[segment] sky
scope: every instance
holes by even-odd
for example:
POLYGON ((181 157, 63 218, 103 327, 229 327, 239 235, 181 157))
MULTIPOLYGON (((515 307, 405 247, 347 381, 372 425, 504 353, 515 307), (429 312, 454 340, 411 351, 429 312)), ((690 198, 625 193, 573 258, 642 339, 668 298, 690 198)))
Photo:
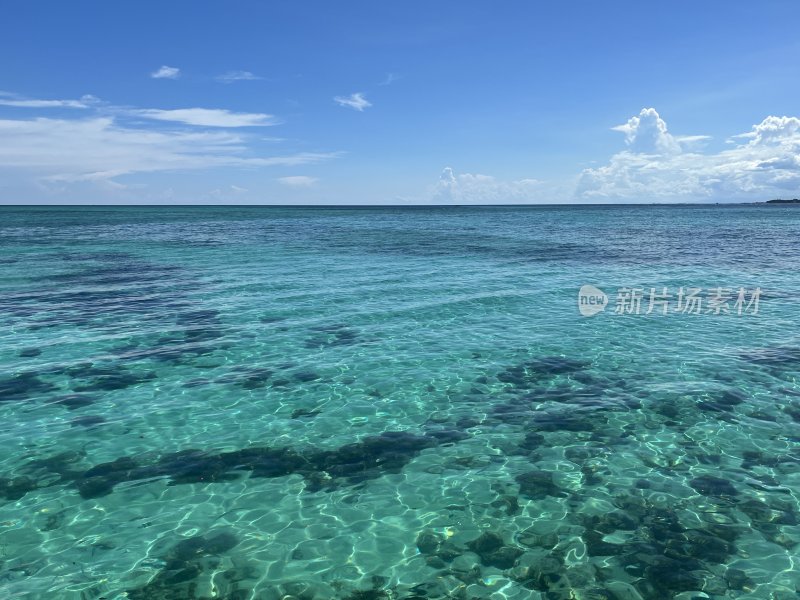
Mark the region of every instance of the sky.
POLYGON ((0 3, 0 204, 414 204, 728 202, 800 197, 800 3, 796 1, 610 2, 457 2, 195 1, 33 1, 0 3))

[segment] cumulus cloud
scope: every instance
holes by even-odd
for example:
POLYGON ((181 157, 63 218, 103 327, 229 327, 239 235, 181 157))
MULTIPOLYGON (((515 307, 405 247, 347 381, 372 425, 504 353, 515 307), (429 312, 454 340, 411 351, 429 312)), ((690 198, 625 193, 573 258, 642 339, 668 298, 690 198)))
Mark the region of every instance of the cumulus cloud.
POLYGON ((269 157, 251 156, 247 137, 228 131, 157 131, 121 125, 111 117, 97 117, 86 119, 57 119, 41 118, 21 120, 0 119, 0 169, 10 169, 29 172, 37 177, 52 181, 110 181, 115 177, 125 174, 230 167, 250 168, 274 166, 295 166, 317 162, 335 157, 336 153, 302 153, 269 157))
POLYGON ((750 145, 765 144, 783 144, 787 142, 795 144, 800 133, 800 119, 793 117, 786 117, 769 116, 760 123, 754 126, 752 131, 738 136, 744 138, 751 138, 750 145))
POLYGON ((457 175, 451 167, 446 167, 441 173, 439 181, 434 188, 431 195, 431 200, 436 203, 444 203, 467 204, 476 203, 480 204, 505 203, 532 203, 545 201, 545 190, 542 182, 534 179, 524 179, 508 181, 500 180, 487 175, 465 173, 457 175))
POLYGON ((335 102, 344 107, 348 107, 361 112, 366 108, 367 108, 373 105, 368 101, 366 99, 362 93, 354 93, 347 97, 339 96, 334 97, 335 102))
POLYGON ((158 109, 142 109, 131 111, 131 114, 155 120, 178 122, 186 124, 210 127, 223 127, 230 128, 254 126, 268 126, 277 124, 277 120, 272 115, 260 113, 237 113, 222 109, 187 108, 187 109, 162 110, 158 109))
POLYGON ((238 81, 249 81, 262 79, 263 78, 248 71, 236 70, 238 71, 230 71, 217 77, 217 80, 224 83, 232 83, 238 81))
POLYGON ((289 176, 281 177, 277 179, 280 183, 286 186, 298 188, 311 187, 317 182, 316 178, 308 176, 296 175, 298 176, 289 176))
POLYGON ((614 127, 613 130, 623 132, 626 137, 626 142, 633 152, 652 154, 673 154, 681 151, 680 144, 668 131, 666 122, 662 119, 656 110, 652 108, 645 108, 636 116, 631 117, 625 124, 614 127))
POLYGON ((181 73, 179 68, 162 65, 159 69, 151 73, 150 76, 157 79, 175 79, 179 78, 181 73))
POLYGON ((733 138, 747 141, 734 142, 734 147, 715 153, 690 152, 681 147, 681 140, 695 140, 698 136, 674 137, 669 134, 666 124, 654 109, 646 109, 616 129, 625 133, 629 149, 614 155, 605 166, 582 171, 576 193, 578 199, 585 201, 671 201, 758 199, 797 190, 800 185, 800 120, 794 117, 769 116, 750 130, 733 138))

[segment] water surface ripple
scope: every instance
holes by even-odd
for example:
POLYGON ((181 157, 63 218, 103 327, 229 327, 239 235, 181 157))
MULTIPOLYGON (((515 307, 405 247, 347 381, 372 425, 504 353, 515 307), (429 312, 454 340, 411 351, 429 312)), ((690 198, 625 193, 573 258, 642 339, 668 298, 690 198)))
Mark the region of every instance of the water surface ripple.
POLYGON ((0 222, 0 597, 26 599, 375 599, 469 598, 566 600, 791 599, 800 591, 800 319, 800 210, 792 206, 553 207, 307 208, 265 207, 1 207, 0 222), (613 314, 619 287, 762 289, 758 314, 613 314), (611 296, 608 310, 589 319, 578 314, 577 293, 582 284, 593 284, 611 296))

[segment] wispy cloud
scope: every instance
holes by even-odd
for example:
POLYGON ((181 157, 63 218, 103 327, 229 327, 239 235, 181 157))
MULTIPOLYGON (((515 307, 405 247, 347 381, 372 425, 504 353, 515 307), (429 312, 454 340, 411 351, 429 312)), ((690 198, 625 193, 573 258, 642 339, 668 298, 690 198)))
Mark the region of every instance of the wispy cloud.
POLYGON ((288 176, 277 178, 277 181, 286 186, 298 188, 307 187, 311 187, 317 182, 317 178, 306 176, 298 175, 296 176, 288 176))
POLYGON ((339 96, 334 97, 334 101, 341 106, 351 108, 360 112, 373 105, 364 97, 363 93, 354 93, 347 97, 339 96))
POLYGON ((120 125, 108 116, 86 119, 52 119, 0 120, 0 168, 30 171, 37 177, 58 181, 107 181, 124 174, 231 167, 250 168, 274 166, 296 166, 315 163, 336 157, 339 153, 302 153, 264 157, 251 155, 247 137, 228 131, 205 132, 191 131, 156 131, 120 125))
POLYGON ((98 102, 96 97, 89 95, 85 95, 79 100, 54 100, 32 99, 27 98, 10 93, 0 92, 0 105, 5 106, 27 108, 75 108, 82 109, 87 108, 98 102))
POLYGON ((224 200, 232 196, 239 196, 248 192, 248 189, 232 184, 225 188, 216 188, 209 191, 208 196, 217 200, 224 200))
POLYGON ((166 65, 162 65, 159 69, 151 73, 150 76, 157 79, 176 79, 180 77, 181 73, 179 68, 175 67, 171 67, 166 65))
POLYGON ((188 108, 171 110, 151 109, 138 109, 130 111, 130 114, 153 120, 177 122, 197 126, 231 128, 257 126, 270 126, 279 123, 273 115, 261 113, 238 113, 223 109, 188 108))
MULTIPOLYGON (((337 158, 341 152, 305 152, 261 154, 265 141, 264 136, 249 131, 245 133, 241 128, 274 125, 279 121, 271 114, 234 112, 225 109, 188 108, 164 110, 111 105, 87 94, 79 100, 51 100, 33 99, 6 92, 0 92, 0 105, 17 106, 38 110, 25 118, 0 118, 0 181, 28 185, 47 193, 67 193, 89 185, 93 188, 114 193, 141 183, 117 181, 118 177, 160 172, 203 171, 211 169, 258 169, 272 167, 299 167, 337 158), (58 118, 47 117, 47 110, 56 107, 83 108, 79 113, 58 113, 58 118)), ((313 185, 316 179, 306 176, 284 177, 283 184, 298 187, 313 185)), ((246 188, 230 185, 227 194, 246 194, 246 188)))
POLYGON ((398 75, 393 73, 387 73, 385 77, 378 85, 385 86, 390 85, 402 77, 398 75))
POLYGON ((248 71, 236 70, 238 71, 230 71, 217 77, 217 80, 224 83, 232 83, 238 81, 248 81, 264 79, 248 71))
POLYGON ((5 92, 0 92, 0 106, 6 106, 28 108, 76 108, 80 109, 99 108, 104 115, 136 117, 160 121, 165 121, 197 126, 210 127, 232 128, 258 126, 273 126, 281 122, 271 114, 234 112, 226 109, 191 108, 173 109, 143 109, 115 106, 103 103, 97 98, 91 95, 83 95, 80 100, 55 100, 33 99, 5 92))

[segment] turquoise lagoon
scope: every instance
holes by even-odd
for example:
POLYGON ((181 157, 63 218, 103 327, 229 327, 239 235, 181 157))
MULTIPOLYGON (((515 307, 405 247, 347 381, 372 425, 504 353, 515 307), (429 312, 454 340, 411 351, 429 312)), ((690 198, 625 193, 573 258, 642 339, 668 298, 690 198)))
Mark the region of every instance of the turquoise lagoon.
POLYGON ((798 599, 800 567, 800 210, 790 206, 547 207, 311 208, 263 207, 2 207, 0 215, 0 597, 10 599, 436 599, 798 599), (733 289, 728 314, 646 311, 648 290, 666 287, 673 296, 682 287, 733 289), (605 312, 586 318, 578 312, 578 289, 592 283, 610 297, 605 312), (615 314, 617 291, 623 287, 644 289, 641 313, 615 314), (738 314, 734 302, 737 289, 761 290, 758 308, 738 314))

